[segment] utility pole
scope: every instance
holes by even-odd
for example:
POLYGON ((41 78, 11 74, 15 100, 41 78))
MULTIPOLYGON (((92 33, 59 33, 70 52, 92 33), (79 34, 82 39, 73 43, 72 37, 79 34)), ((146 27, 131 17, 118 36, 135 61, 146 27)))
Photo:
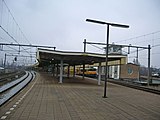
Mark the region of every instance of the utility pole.
POLYGON ((138 46, 137 48, 137 52, 136 61, 138 68, 138 77, 137 75, 138 79, 137 77, 138 81, 140 81, 140 66, 138 58, 139 53, 138 55, 138 46))
POLYGON ((84 54, 86 51, 86 40, 85 38, 83 44, 84 42, 84 54))
POLYGON ((150 74, 151 76, 150 69, 150 48, 151 50, 150 45, 148 45, 148 87, 151 81, 150 80, 150 74))
POLYGON ((105 78, 104 83, 105 81, 104 90, 104 96, 102 97, 107 98, 107 89, 106 91, 107 87, 108 71, 108 53, 109 39, 109 26, 118 27, 125 28, 129 28, 129 25, 125 25, 113 23, 106 22, 97 20, 87 19, 85 20, 88 22, 90 22, 98 24, 106 25, 107 29, 106 38, 106 59, 105 63, 106 61, 105 72, 105 78))
POLYGON ((6 66, 6 56, 7 56, 5 52, 5 54, 4 65, 4 69, 6 66))

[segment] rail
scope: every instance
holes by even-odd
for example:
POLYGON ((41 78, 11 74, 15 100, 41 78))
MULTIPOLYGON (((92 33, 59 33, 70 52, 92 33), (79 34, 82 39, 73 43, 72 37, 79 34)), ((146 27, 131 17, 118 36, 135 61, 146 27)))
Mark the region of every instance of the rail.
POLYGON ((134 88, 139 90, 143 90, 144 91, 149 92, 160 95, 160 90, 158 90, 146 87, 135 84, 130 83, 118 80, 110 80, 112 79, 108 80, 108 82, 110 82, 116 84, 122 85, 127 87, 134 88))
POLYGON ((34 79, 35 75, 34 72, 28 72, 28 73, 27 77, 24 77, 22 81, 17 84, 13 86, 11 86, 2 92, 0 94, 0 106, 1 106, 7 102, 9 100, 15 95, 23 89, 30 81, 34 79))
POLYGON ((15 79, 22 77, 24 74, 25 76, 25 71, 16 71, 14 72, 8 73, 4 73, 0 75, 0 86, 2 86, 2 85, 12 81, 15 79))

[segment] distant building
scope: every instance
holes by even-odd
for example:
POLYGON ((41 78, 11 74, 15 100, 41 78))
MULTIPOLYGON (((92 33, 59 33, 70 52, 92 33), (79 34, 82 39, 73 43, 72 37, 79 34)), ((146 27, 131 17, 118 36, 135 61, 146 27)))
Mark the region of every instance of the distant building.
POLYGON ((115 45, 114 43, 111 45, 109 45, 108 52, 108 54, 122 54, 122 46, 118 45, 115 45))

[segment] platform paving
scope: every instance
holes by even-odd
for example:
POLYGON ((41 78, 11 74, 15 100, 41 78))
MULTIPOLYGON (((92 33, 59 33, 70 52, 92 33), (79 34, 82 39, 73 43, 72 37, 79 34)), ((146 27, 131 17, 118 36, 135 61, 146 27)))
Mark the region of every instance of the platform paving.
POLYGON ((96 81, 89 79, 82 80, 81 78, 65 78, 63 84, 58 83, 58 80, 49 74, 45 73, 37 73, 36 79, 31 82, 25 89, 4 105, 0 109, 0 119, 11 120, 160 120, 160 95, 158 95, 126 87, 109 83, 108 84, 107 94, 108 98, 103 98, 103 85, 98 86, 96 81))

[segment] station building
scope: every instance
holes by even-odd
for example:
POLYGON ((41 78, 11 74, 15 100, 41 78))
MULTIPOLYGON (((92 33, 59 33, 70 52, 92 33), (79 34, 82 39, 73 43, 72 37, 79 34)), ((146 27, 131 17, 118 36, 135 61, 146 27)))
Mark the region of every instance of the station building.
MULTIPOLYGON (((53 75, 59 77, 59 83, 62 83, 63 81, 64 73, 68 73, 67 77, 68 76, 71 75, 70 72, 71 70, 72 72, 73 78, 76 74, 76 69, 79 67, 81 67, 85 69, 85 67, 95 67, 97 68, 98 78, 98 84, 100 84, 101 80, 101 76, 104 76, 105 72, 105 66, 106 56, 107 55, 103 54, 94 53, 82 52, 62 51, 46 49, 38 48, 37 51, 37 59, 39 63, 39 68, 41 68, 43 70, 51 72, 53 75)), ((137 78, 138 74, 138 67, 135 66, 130 64, 127 64, 127 55, 126 55, 119 53, 113 53, 113 52, 108 55, 108 64, 109 68, 108 69, 109 73, 108 74, 109 76, 107 77, 114 79, 133 78, 137 78)))

